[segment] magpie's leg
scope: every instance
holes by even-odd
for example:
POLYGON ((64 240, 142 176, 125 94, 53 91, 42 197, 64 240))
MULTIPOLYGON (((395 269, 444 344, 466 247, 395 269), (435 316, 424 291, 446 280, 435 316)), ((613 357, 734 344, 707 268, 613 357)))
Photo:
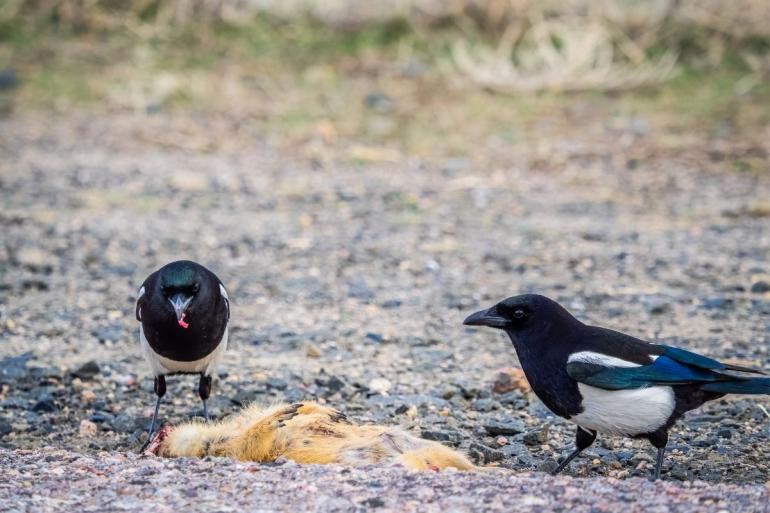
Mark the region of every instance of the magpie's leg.
POLYGON ((654 481, 660 479, 662 465, 664 458, 665 451, 665 447, 658 448, 656 464, 654 477, 654 481))
POLYGON ((201 373, 199 384, 199 395, 201 399, 203 404, 203 408, 204 416, 207 422, 209 420, 209 416, 207 408, 207 399, 210 397, 212 381, 212 377, 201 373))
POLYGON ((154 388, 157 398, 154 411, 148 433, 148 436, 146 441, 141 448, 139 452, 144 452, 144 451, 150 443, 155 429, 161 401, 166 392, 166 383, 164 375, 155 376, 154 383, 154 388))
POLYGON ((649 435, 648 438, 652 445, 658 449, 657 453, 656 464, 653 477, 654 481, 660 479, 661 471, 664 458, 665 450, 668 440, 668 430, 662 429, 649 435))
POLYGON ((597 431, 589 431, 578 426, 576 434, 576 448, 550 475, 555 475, 559 473, 576 457, 584 450, 590 446, 595 440, 597 436, 597 431))

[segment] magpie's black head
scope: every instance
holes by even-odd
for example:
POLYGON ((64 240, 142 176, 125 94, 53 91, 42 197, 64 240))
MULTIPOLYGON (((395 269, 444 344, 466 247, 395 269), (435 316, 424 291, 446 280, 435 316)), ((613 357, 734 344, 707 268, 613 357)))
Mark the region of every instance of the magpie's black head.
POLYGON ((517 340, 525 339, 542 334, 552 326, 556 324, 564 324, 569 325, 580 322, 556 302, 544 296, 533 294, 527 294, 510 297, 500 302, 490 308, 473 313, 464 320, 463 324, 471 326, 488 326, 506 331, 512 339, 517 340))
POLYGON ((158 271, 158 281, 161 294, 171 305, 181 326, 185 327, 185 315, 201 292, 201 287, 208 283, 204 268, 195 262, 182 260, 168 263, 158 271))

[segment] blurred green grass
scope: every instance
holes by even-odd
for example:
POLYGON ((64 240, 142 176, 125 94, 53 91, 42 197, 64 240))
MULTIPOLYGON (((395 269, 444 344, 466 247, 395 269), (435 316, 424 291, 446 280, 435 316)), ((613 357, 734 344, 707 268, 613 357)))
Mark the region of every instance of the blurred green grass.
POLYGON ((458 38, 485 45, 496 36, 479 26, 447 21, 419 27, 404 17, 375 21, 353 29, 336 27, 307 15, 287 19, 260 12, 236 23, 216 18, 159 24, 157 2, 147 2, 142 12, 115 11, 80 22, 20 10, 10 17, 0 17, 0 68, 12 68, 20 78, 19 88, 2 94, 8 110, 19 113, 39 109, 69 110, 194 111, 227 113, 255 120, 269 133, 289 144, 301 144, 311 158, 323 158, 324 149, 353 141, 382 151, 358 151, 366 159, 390 160, 393 151, 419 155, 464 155, 479 144, 496 146, 532 144, 543 118, 568 116, 575 105, 588 104, 590 115, 602 118, 641 116, 670 132, 691 131, 712 136, 727 127, 741 134, 755 133, 770 124, 770 83, 765 71, 754 65, 769 56, 770 36, 752 34, 743 38, 731 38, 691 25, 648 47, 650 55, 675 45, 681 61, 668 81, 621 92, 588 91, 577 93, 496 94, 465 80, 452 65, 451 46, 458 38))

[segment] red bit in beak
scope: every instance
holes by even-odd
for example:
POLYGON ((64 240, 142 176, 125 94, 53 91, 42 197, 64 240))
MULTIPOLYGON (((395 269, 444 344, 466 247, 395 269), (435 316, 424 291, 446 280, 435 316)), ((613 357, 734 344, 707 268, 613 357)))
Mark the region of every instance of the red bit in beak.
POLYGON ((183 312, 181 318, 179 318, 178 323, 180 327, 185 328, 185 329, 189 327, 189 322, 188 324, 185 320, 186 312, 183 312))

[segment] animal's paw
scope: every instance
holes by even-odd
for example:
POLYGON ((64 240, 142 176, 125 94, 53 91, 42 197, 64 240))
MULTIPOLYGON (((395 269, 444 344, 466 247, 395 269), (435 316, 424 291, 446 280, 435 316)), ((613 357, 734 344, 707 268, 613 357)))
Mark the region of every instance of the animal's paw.
POLYGON ((350 424, 350 422, 347 417, 344 413, 338 410, 334 409, 330 409, 329 417, 332 422, 337 422, 341 423, 350 424))
POLYGON ((284 427, 286 422, 290 420, 300 413, 298 411, 303 405, 303 403, 294 403, 290 405, 282 408, 276 412, 274 420, 277 428, 284 427))
POLYGON ((300 409, 298 413, 311 415, 315 414, 326 415, 331 422, 340 423, 349 423, 349 422, 345 414, 338 410, 330 407, 320 405, 313 402, 304 404, 300 409))

